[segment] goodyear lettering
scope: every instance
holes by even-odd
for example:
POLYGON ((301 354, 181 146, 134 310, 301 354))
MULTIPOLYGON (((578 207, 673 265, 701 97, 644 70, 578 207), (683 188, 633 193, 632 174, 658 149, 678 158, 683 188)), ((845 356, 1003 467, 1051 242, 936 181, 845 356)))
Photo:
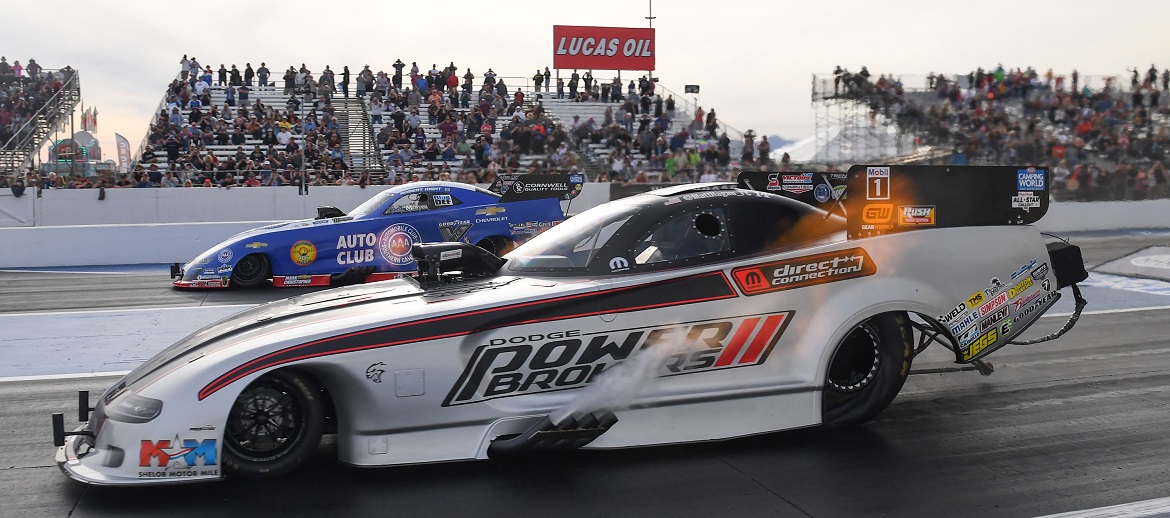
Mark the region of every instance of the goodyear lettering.
POLYGON ((1059 292, 1048 292, 1046 295, 1025 308, 1021 311, 1013 318, 1013 322, 1018 322, 1028 317, 1029 315, 1059 296, 1059 292))
POLYGON ((583 387, 591 383, 602 373, 644 349, 668 348, 670 354, 665 354, 656 374, 661 377, 728 368, 758 365, 764 362, 781 336, 794 312, 785 312, 723 320, 700 321, 680 325, 594 333, 571 330, 493 338, 476 349, 459 378, 446 397, 443 406, 475 403, 498 398, 583 387))

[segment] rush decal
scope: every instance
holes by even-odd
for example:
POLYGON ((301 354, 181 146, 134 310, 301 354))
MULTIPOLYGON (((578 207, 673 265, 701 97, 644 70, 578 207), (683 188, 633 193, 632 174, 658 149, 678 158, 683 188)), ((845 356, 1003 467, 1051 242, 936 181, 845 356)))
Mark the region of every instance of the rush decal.
POLYGON ((655 374, 660 377, 680 375, 763 364, 781 336, 794 312, 788 311, 782 313, 599 332, 584 332, 576 329, 545 334, 491 338, 475 351, 444 401, 443 406, 452 406, 521 395, 578 388, 593 382, 599 374, 619 364, 636 353, 661 355, 661 363, 655 374))
POLYGON ((755 295, 822 284, 872 275, 878 270, 862 247, 737 268, 732 271, 732 275, 739 287, 747 295, 755 295))
POLYGON ((408 321, 316 340, 285 348, 247 362, 224 373, 200 390, 199 399, 203 399, 232 383, 252 373, 304 359, 467 335, 492 329, 606 314, 638 311, 735 298, 737 294, 721 271, 596 292, 584 292, 578 294, 408 321))

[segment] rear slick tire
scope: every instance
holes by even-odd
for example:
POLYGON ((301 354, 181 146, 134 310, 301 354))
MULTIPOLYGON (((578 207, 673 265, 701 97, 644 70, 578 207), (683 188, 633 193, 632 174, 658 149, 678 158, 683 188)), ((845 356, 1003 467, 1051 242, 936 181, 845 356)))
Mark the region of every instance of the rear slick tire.
POLYGON ((225 470, 228 475, 252 479, 271 478, 289 473, 307 461, 318 448, 325 424, 325 402, 321 397, 319 388, 312 379, 288 371, 276 371, 264 375, 252 383, 238 396, 229 413, 224 431, 223 452, 225 470))
POLYGON ((516 243, 510 239, 502 236, 491 236, 480 241, 476 245, 498 257, 501 257, 511 251, 516 247, 516 243))
POLYGON ((905 382, 913 357, 913 337, 907 313, 885 313, 870 318, 855 326, 836 347, 828 365, 823 393, 823 425, 828 428, 841 428, 861 424, 877 416, 892 402, 905 382))

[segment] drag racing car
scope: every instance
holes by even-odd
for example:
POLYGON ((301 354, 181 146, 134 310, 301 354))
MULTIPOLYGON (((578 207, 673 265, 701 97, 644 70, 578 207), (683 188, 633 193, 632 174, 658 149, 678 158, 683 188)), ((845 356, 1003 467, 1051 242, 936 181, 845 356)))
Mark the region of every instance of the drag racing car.
MULTIPOLYGON (((1045 238, 1031 225, 1048 210, 1048 171, 1010 167, 857 166, 848 171, 843 192, 825 199, 826 210, 785 196, 777 173, 744 173, 740 187, 727 183, 675 186, 607 203, 580 213, 500 257, 466 242, 415 244, 411 250, 418 276, 311 293, 251 308, 198 330, 136 368, 91 402, 87 392, 79 395, 81 426, 67 432, 62 414, 52 415, 58 462, 68 476, 92 484, 153 484, 281 475, 298 467, 317 449, 323 433, 335 433, 340 461, 354 466, 378 466, 503 457, 578 448, 617 448, 724 439, 807 426, 839 427, 864 423, 888 406, 902 387, 915 356, 933 343, 952 350, 957 362, 990 373, 987 355, 1012 343, 1069 289, 1076 300, 1076 312, 1059 331, 1030 341, 1053 339, 1071 327, 1084 304, 1076 284, 1087 277, 1077 246, 1045 238)), ((835 178, 815 173, 809 182, 832 184, 835 178)))
POLYGON ((583 175, 502 175, 487 189, 456 182, 415 182, 383 190, 347 214, 334 207, 319 207, 317 218, 269 225, 232 236, 183 265, 176 263, 170 268, 175 288, 200 288, 253 287, 271 280, 275 287, 340 285, 389 279, 416 269, 410 250, 415 242, 458 241, 474 244, 501 256, 518 243, 562 221, 570 202, 582 189, 583 175))

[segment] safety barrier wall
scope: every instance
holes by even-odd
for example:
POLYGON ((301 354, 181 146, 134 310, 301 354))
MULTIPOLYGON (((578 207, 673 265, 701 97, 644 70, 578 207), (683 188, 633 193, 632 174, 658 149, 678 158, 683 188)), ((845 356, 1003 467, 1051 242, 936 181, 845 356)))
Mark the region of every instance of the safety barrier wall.
MULTIPOLYGON (((297 196, 294 191, 282 193, 283 188, 215 190, 211 189, 181 190, 189 197, 175 198, 170 193, 177 190, 109 190, 106 200, 98 201, 96 191, 45 191, 56 204, 69 199, 78 214, 88 215, 87 223, 117 221, 157 221, 150 224, 108 224, 76 226, 48 226, 0 228, 0 268, 51 266, 168 263, 186 261, 235 233, 272 222, 313 216, 317 205, 334 205, 348 210, 376 192, 349 187, 316 188, 311 196, 297 196), (240 217, 247 214, 252 221, 186 223, 165 223, 182 219, 240 217), (127 197, 112 203, 111 195, 127 197)), ((1170 200, 1151 200, 1138 202, 1054 203, 1036 227, 1049 232, 1102 231, 1147 228, 1170 228, 1170 200)), ((576 213, 609 200, 608 184, 589 184, 571 206, 570 213, 576 213)), ((30 200, 0 197, 0 203, 12 202, 0 208, 0 216, 16 212, 13 206, 26 207, 30 200)), ((42 200, 37 219, 50 206, 42 200)), ((64 217, 61 213, 43 216, 47 219, 64 217)))
MULTIPOLYGON (((160 223, 264 221, 300 219, 315 216, 317 206, 329 205, 348 211, 387 187, 375 186, 364 189, 356 186, 333 186, 311 187, 307 195, 299 195, 296 187, 259 188, 121 189, 105 189, 104 199, 99 199, 99 189, 70 190, 43 190, 39 199, 31 188, 20 198, 13 197, 9 190, 0 191, 0 227, 94 225, 160 223)), ((570 204, 570 213, 576 213, 609 200, 609 184, 587 184, 581 195, 570 204)))

